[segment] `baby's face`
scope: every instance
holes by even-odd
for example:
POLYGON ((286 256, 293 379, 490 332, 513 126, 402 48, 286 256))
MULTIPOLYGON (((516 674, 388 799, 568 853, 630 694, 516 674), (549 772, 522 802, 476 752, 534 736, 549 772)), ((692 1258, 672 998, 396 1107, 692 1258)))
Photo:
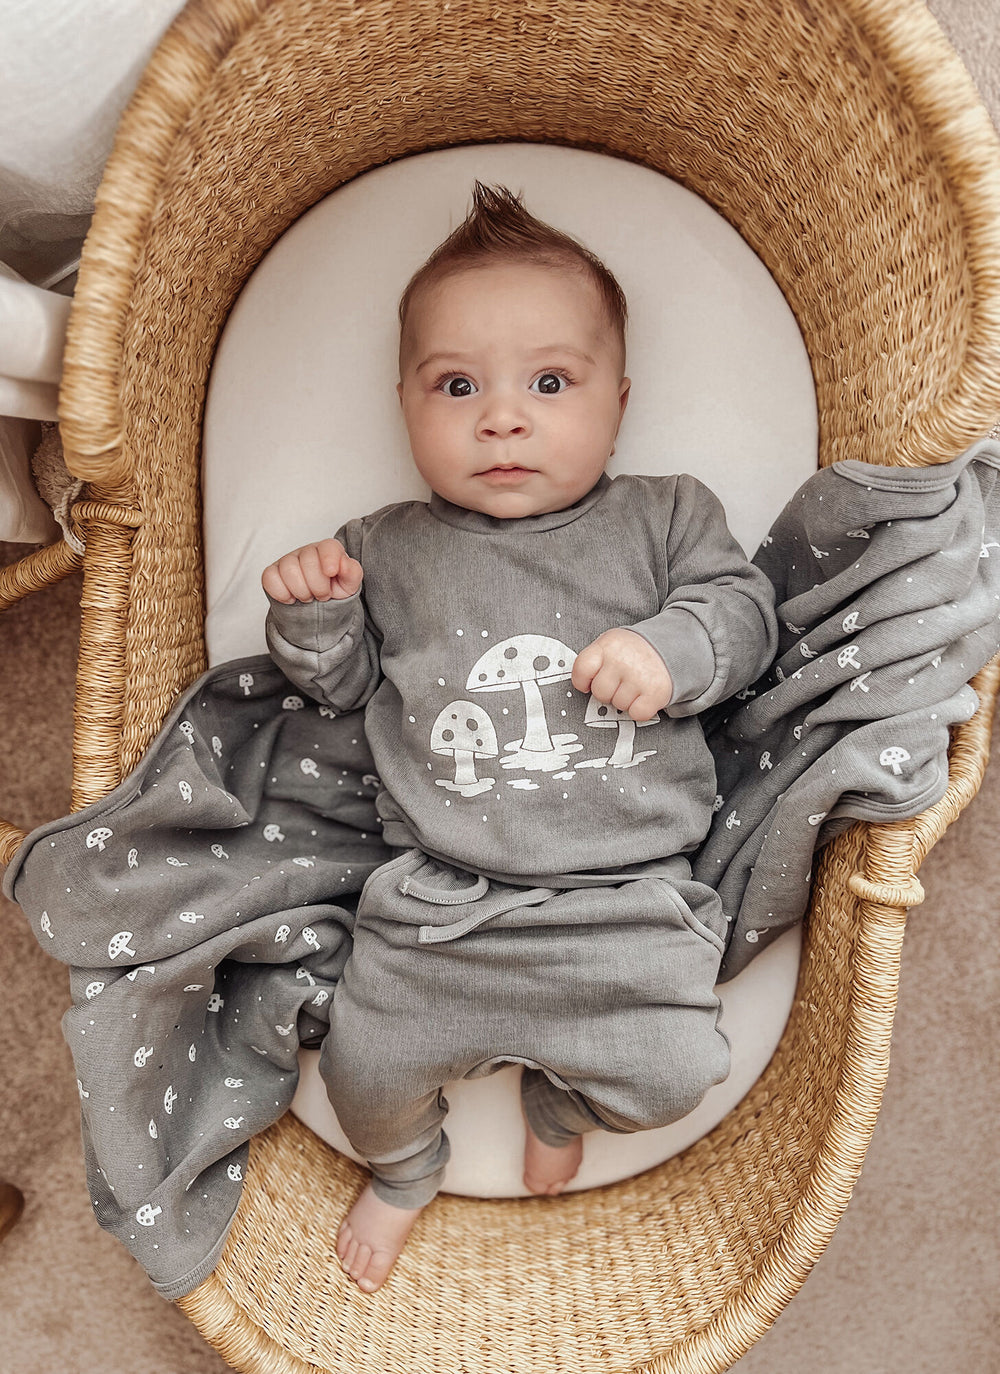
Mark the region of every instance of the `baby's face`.
POLYGON ((500 518, 517 518, 566 508, 586 494, 598 480, 612 452, 628 394, 629 380, 622 376, 621 348, 605 316, 596 286, 583 273, 537 265, 507 264, 467 269, 432 286, 415 298, 408 317, 399 391, 415 464, 431 489, 453 504, 500 518))

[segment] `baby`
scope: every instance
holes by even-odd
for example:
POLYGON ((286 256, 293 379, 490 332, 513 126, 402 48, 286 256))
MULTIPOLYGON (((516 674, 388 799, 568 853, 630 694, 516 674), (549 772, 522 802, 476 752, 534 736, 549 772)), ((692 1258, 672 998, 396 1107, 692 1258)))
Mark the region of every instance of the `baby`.
POLYGON ((382 786, 377 803, 385 841, 400 852, 369 879, 359 901, 353 950, 336 993, 320 1065, 339 1123, 373 1175, 341 1227, 336 1246, 343 1267, 365 1293, 383 1284, 420 1211, 437 1192, 448 1157, 443 1083, 521 1063, 525 1185, 533 1194, 557 1194, 579 1170, 585 1131, 629 1132, 663 1125, 688 1113, 730 1067, 714 989, 727 925, 715 892, 693 881, 687 856, 707 835, 716 775, 696 714, 752 682, 770 662, 777 640, 770 585, 729 533, 719 501, 693 477, 606 476, 627 401, 624 294, 606 267, 576 241, 533 218, 509 191, 476 184, 471 214, 418 271, 402 296, 398 391, 414 461, 431 490, 431 501, 392 504, 267 567, 268 645, 276 664, 308 694, 342 712, 361 706, 382 786))

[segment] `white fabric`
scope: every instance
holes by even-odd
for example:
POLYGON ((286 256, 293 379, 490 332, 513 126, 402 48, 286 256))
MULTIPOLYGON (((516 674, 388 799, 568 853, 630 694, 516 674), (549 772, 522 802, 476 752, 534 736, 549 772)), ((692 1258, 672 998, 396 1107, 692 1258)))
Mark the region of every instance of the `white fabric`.
MULTIPOLYGON (((816 406, 809 361, 794 318, 772 279, 746 244, 710 207, 682 187, 635 164, 575 150, 529 145, 496 145, 440 151, 397 162, 350 183, 303 216, 268 253, 244 288, 220 339, 207 396, 203 461, 209 658, 212 663, 265 650, 261 571, 268 562, 304 542, 330 535, 345 520, 396 500, 428 495, 412 466, 396 396, 396 302, 409 276, 465 213, 475 177, 523 190, 530 211, 581 238, 619 277, 630 303, 629 362, 632 392, 611 471, 693 472, 721 495, 736 534, 751 552, 791 493, 816 469, 816 406)), ((685 1147, 717 1123, 758 1078, 779 1040, 792 1002, 799 959, 799 931, 792 930, 721 991, 725 1028, 734 1046, 734 1071, 689 1117, 671 1126, 633 1136, 588 1135, 578 1187, 611 1182, 649 1167, 685 1147)), ((498 1197, 519 1193, 523 1140, 514 1069, 447 1087, 453 1157, 445 1184, 449 1191, 498 1197)), ((301 1086, 292 1109, 326 1140, 347 1150, 316 1070, 316 1056, 303 1053, 301 1086)))

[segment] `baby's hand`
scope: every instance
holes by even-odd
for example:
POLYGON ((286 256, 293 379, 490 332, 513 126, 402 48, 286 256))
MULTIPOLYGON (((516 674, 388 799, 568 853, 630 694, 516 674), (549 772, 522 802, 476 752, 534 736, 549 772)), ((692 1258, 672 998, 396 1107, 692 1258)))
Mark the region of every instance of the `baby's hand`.
POLYGON ((266 568, 262 576, 262 586, 272 599, 286 604, 347 598, 355 594, 361 586, 363 571, 360 563, 349 556, 340 541, 331 538, 294 550, 266 568))
POLYGON ((579 691, 592 693, 598 700, 628 714, 635 721, 648 721, 670 702, 673 690, 672 679, 658 652, 636 632, 623 628, 614 628, 603 633, 577 655, 572 674, 572 683, 579 691))

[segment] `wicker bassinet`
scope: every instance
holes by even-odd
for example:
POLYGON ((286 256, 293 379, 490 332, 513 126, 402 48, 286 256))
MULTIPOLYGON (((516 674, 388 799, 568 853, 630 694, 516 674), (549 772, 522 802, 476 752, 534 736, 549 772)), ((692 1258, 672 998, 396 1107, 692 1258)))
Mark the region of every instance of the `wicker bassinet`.
MULTIPOLYGON (((71 470, 91 485, 75 516, 87 535, 73 805, 99 800, 136 763, 176 694, 205 668, 199 491, 199 429, 212 351, 234 299, 263 253, 299 214, 340 184, 379 164, 433 147, 494 140, 563 143, 631 158, 683 182, 727 216, 767 265, 795 312, 811 356, 820 409, 821 459, 923 465, 951 459, 988 430, 1000 411, 1000 151, 963 66, 918 0, 373 0, 193 0, 164 38, 125 117, 101 189, 76 293, 61 398, 62 429, 71 470)), ((180 1304, 206 1337, 240 1371, 371 1374, 656 1371, 723 1371, 766 1331, 824 1249, 856 1181, 884 1088, 906 909, 922 898, 915 872, 926 852, 979 787, 998 679, 991 666, 976 681, 984 706, 955 738, 947 797, 910 824, 856 827, 826 850, 815 883, 797 1002, 778 1053, 752 1092, 705 1140, 638 1179, 558 1199, 493 1202, 442 1196, 425 1214, 387 1287, 363 1298, 338 1269, 332 1238, 364 1175, 288 1116, 254 1142, 243 1200, 218 1269, 180 1304)), ((0 604, 70 566, 60 546, 0 584, 0 604)), ((0 857, 9 859, 21 834, 2 827, 0 857)))

